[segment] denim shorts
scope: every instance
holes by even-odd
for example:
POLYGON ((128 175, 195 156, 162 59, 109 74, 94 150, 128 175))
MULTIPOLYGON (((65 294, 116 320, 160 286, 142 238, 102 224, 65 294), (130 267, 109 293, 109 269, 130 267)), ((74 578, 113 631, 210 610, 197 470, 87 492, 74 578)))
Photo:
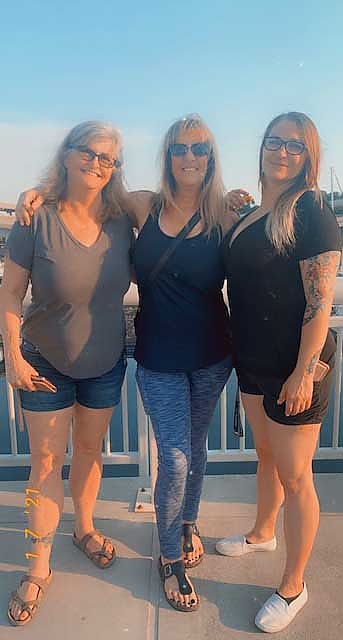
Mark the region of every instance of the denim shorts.
POLYGON ((121 391, 126 369, 126 358, 123 354, 111 370, 98 377, 82 379, 76 379, 63 374, 56 369, 43 357, 35 346, 24 340, 21 346, 21 351, 24 358, 37 370, 40 375, 45 377, 57 387, 57 393, 39 391, 31 392, 20 390, 20 396, 23 409, 36 412, 47 411, 53 411, 70 407, 77 403, 85 407, 93 409, 101 409, 114 407, 120 402, 121 391))

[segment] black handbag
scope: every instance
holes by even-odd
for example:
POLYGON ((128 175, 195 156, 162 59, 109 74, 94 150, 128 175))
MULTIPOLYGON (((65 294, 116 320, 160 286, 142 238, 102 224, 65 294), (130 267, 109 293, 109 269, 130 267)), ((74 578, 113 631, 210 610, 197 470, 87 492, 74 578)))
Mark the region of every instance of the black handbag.
POLYGON ((243 437, 244 435, 244 431, 241 419, 240 412, 240 407, 241 403, 239 387, 238 385, 237 388, 235 402, 234 414, 233 423, 233 432, 235 436, 239 437, 243 437))

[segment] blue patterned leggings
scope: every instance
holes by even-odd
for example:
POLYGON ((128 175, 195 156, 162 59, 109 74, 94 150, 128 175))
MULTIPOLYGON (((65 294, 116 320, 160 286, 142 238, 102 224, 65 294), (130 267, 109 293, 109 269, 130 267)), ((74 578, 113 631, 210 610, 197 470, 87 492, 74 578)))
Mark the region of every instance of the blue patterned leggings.
POLYGON ((216 364, 190 373, 166 373, 149 370, 138 364, 136 377, 146 413, 150 416, 158 448, 158 471, 155 492, 155 505, 161 554, 171 560, 177 560, 181 555, 182 521, 196 522, 207 458, 206 441, 210 422, 219 397, 232 371, 232 361, 231 356, 216 364))

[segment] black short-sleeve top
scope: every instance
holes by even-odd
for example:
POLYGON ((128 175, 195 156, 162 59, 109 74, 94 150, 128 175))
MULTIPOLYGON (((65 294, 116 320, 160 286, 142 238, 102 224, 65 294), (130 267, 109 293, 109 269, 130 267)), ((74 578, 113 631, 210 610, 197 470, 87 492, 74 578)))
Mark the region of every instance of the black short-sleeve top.
MULTIPOLYGON (((306 192, 298 201, 295 219, 295 243, 285 254, 279 254, 266 236, 265 228, 267 215, 260 218, 247 227, 235 238, 230 246, 231 237, 237 225, 231 229, 222 241, 222 253, 228 280, 228 295, 230 304, 234 352, 236 364, 253 373, 268 376, 289 376, 296 364, 300 343, 303 320, 306 303, 299 262, 327 251, 341 251, 341 237, 339 228, 334 214, 325 202, 321 207, 312 192, 306 192)), ((321 356, 327 362, 335 351, 335 344, 330 331, 321 356)))

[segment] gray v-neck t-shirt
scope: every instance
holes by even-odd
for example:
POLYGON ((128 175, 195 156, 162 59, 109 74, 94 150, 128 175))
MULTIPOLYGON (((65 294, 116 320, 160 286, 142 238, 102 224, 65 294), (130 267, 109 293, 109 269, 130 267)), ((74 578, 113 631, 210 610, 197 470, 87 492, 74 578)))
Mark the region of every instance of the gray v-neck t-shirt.
POLYGON ((12 228, 7 241, 8 256, 14 262, 30 272, 32 287, 32 301, 25 313, 22 328, 22 337, 37 347, 42 356, 63 374, 79 379, 99 376, 110 370, 118 362, 124 347, 125 327, 122 304, 124 295, 130 285, 130 250, 133 238, 130 222, 126 215, 111 219, 104 223, 97 239, 92 246, 87 247, 74 238, 55 208, 43 206, 33 216, 30 226, 21 226, 16 222, 12 228))

